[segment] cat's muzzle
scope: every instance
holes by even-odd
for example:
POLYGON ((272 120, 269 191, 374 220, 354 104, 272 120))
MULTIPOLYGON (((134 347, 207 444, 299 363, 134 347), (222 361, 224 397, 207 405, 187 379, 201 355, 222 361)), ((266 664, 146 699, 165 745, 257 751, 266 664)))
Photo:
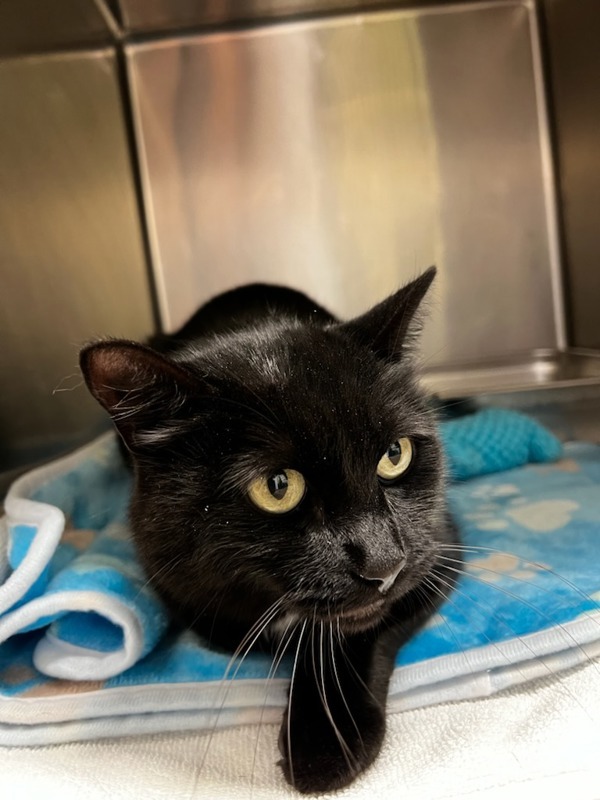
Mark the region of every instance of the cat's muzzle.
POLYGON ((375 585, 379 592, 384 596, 391 589, 400 573, 407 563, 407 559, 405 555, 392 568, 385 571, 379 571, 379 575, 371 572, 366 574, 359 573, 360 578, 368 583, 375 585))

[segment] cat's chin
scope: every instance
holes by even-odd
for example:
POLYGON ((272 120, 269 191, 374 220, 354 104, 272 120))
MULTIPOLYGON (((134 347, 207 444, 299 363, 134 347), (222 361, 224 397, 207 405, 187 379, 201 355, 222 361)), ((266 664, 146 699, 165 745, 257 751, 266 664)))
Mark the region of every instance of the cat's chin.
POLYGON ((381 597, 370 603, 355 608, 345 609, 341 609, 332 614, 326 615, 322 620, 334 623, 345 633, 358 633, 364 631, 377 625, 382 619, 385 606, 385 599, 381 597))
POLYGON ((335 612, 328 611, 320 613, 313 607, 309 612, 305 609, 292 611, 291 610, 273 622, 269 627, 271 632, 280 636, 289 630, 291 625, 297 624, 304 619, 310 623, 331 623, 347 634, 358 633, 374 627, 383 619, 387 605, 383 597, 369 603, 353 608, 336 610, 335 612))
POLYGON ((385 604, 383 598, 366 606, 339 613, 332 619, 337 620, 342 631, 346 633, 359 633, 375 626, 381 621, 385 604))
POLYGON ((382 597, 366 605, 363 605, 357 608, 346 610, 342 610, 335 615, 342 620, 360 621, 362 619, 368 618, 376 614, 378 616, 385 602, 384 598, 382 597))

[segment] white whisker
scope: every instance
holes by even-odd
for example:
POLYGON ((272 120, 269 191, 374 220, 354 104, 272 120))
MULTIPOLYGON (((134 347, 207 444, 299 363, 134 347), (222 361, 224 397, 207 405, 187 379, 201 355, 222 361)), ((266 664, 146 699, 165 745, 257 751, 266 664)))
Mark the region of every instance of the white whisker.
POLYGON ((320 629, 321 633, 320 640, 320 656, 319 671, 320 675, 317 675, 317 668, 315 656, 314 626, 312 630, 312 660, 313 670, 318 692, 326 715, 333 729, 341 748, 348 767, 352 770, 356 769, 355 765, 351 764, 350 757, 354 758, 351 750, 340 731, 332 715, 327 699, 325 684, 323 656, 323 622, 320 622, 320 629))
MULTIPOLYGON (((513 637, 517 638, 520 642, 530 653, 534 661, 539 664, 547 671, 550 676, 555 677, 555 672, 550 668, 542 657, 538 655, 525 639, 517 634, 513 627, 495 613, 493 607, 486 603, 485 606, 493 618, 507 629, 513 637)), ((518 665, 514 663, 502 649, 497 642, 493 641, 483 630, 482 634, 495 651, 499 653, 509 666, 513 666, 519 672, 525 683, 528 679, 518 665)), ((453 586, 454 593, 466 598, 471 604, 483 612, 484 610, 484 604, 475 600, 457 587, 453 586)), ((587 716, 591 719, 589 713, 573 694, 568 691, 569 697, 578 704, 587 716)), ((451 586, 437 573, 436 578, 446 585, 451 586)), ((468 618, 459 610, 465 621, 469 622, 468 618)), ((450 598, 448 598, 450 603, 456 608, 457 607, 450 598)))
POLYGON ((340 696, 357 733, 362 745, 364 746, 364 744, 360 730, 356 722, 353 714, 348 704, 341 684, 335 659, 333 636, 333 627, 331 621, 329 627, 329 634, 331 662, 333 670, 333 674, 339 691, 340 696))
POLYGON ((264 699, 259 720, 251 771, 251 798, 253 797, 254 791, 254 774, 257 756, 260 737, 260 733, 267 702, 270 685, 272 679, 276 673, 288 647, 299 624, 297 621, 286 641, 286 635, 293 622, 291 619, 287 624, 278 644, 265 684, 264 699))
MULTIPOLYGON (((558 628, 571 642, 587 659, 587 654, 582 646, 572 634, 566 629, 564 625, 558 622, 535 605, 524 598, 510 591, 504 587, 492 584, 467 570, 462 570, 445 564, 445 568, 457 574, 476 581, 488 587, 492 588, 501 592, 512 599, 517 600, 543 618, 553 626, 558 628)), ((552 594, 551 590, 541 586, 514 576, 514 580, 520 581, 541 590, 547 593, 552 594)), ((477 567, 495 574, 499 575, 503 574, 483 567, 477 567)), ((593 622, 600 626, 600 621, 592 618, 593 622)), ((600 674, 600 668, 596 665, 596 669, 600 674)))
POLYGON ((309 620, 305 619, 300 633, 297 646, 291 675, 288 699, 287 732, 287 750, 291 780, 291 784, 295 786, 292 753, 291 730, 292 700, 293 693, 294 682, 301 645, 302 640, 308 621, 309 620))
POLYGON ((201 761, 195 772, 192 796, 195 791, 198 779, 203 769, 214 733, 218 724, 218 720, 228 696, 231 687, 246 657, 258 639, 278 613, 288 595, 282 595, 263 613, 246 634, 230 658, 216 692, 213 707, 215 715, 201 761), (215 711, 214 707, 218 699, 219 692, 223 687, 229 676, 229 671, 242 651, 244 650, 233 674, 227 684, 219 708, 215 711))

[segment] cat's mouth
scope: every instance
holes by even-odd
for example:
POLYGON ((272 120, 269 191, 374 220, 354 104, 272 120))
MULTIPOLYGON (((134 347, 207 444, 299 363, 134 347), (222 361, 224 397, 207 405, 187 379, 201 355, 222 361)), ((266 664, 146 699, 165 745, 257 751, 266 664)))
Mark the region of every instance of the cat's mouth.
POLYGON ((345 608, 341 606, 336 608, 318 608, 304 609, 299 614, 314 622, 322 622, 337 623, 349 632, 357 632, 361 630, 365 630, 378 622, 382 615, 382 610, 385 606, 386 598, 380 597, 368 603, 358 606, 345 608))
POLYGON ((366 605, 365 605, 352 609, 343 609, 335 613, 335 617, 342 619, 355 620, 362 620, 372 616, 378 612, 383 606, 385 601, 383 597, 382 597, 366 605))

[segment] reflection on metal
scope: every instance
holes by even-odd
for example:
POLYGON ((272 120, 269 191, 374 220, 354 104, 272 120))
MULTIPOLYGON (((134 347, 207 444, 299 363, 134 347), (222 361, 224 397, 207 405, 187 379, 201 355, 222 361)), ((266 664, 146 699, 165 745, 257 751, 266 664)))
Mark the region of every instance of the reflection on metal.
POLYGON ((563 352, 545 350, 477 363, 455 364, 440 368, 427 370, 423 377, 423 384, 434 394, 442 398, 468 397, 473 395, 571 387, 600 386, 600 352, 581 349, 573 349, 563 352))
POLYGON ((224 289, 255 279, 283 283, 304 290, 342 316, 359 313, 434 261, 441 269, 424 347, 432 365, 560 346, 561 321, 554 311, 549 223, 545 206, 540 124, 531 46, 530 4, 515 2, 340 17, 131 46, 128 55, 160 306, 165 327, 173 330, 206 298, 224 289))
POLYGON ((600 227, 598 223, 600 199, 600 3, 596 0, 545 0, 546 40, 548 44, 550 89, 553 101, 564 231, 565 260, 571 308, 573 344, 585 347, 600 347, 600 227))
POLYGON ((46 51, 76 46, 95 46, 110 43, 113 23, 104 0, 18 0, 1 0, 0 5, 0 56, 46 51))
POLYGON ((198 2, 198 0, 117 0, 126 30, 136 32, 164 31, 263 20, 283 19, 296 15, 333 13, 343 11, 355 12, 373 10, 374 6, 380 9, 386 5, 398 8, 405 6, 428 6, 434 4, 440 6, 457 0, 211 0, 211 2, 198 2))
MULTIPOLYGON (((86 435, 103 415, 78 384, 77 349, 88 338, 109 334, 141 338, 152 326, 149 293, 114 58, 110 51, 6 60, 7 55, 108 44, 120 36, 110 8, 119 10, 130 34, 280 19, 319 12, 318 19, 129 46, 127 50, 154 263, 164 326, 173 330, 210 295, 250 280, 267 280, 301 288, 343 317, 359 313, 434 261, 441 267, 425 341, 428 386, 442 396, 596 384, 600 381, 600 357, 589 350, 556 351, 563 345, 563 299, 558 286, 552 169, 548 155, 544 97, 532 2, 516 0, 459 3, 404 0, 133 0, 0 0, 0 169, 0 278, 2 290, 0 369, 4 386, 0 402, 0 469, 37 459, 86 435), (344 10, 369 13, 324 18, 323 13, 344 10)), ((600 2, 596 0, 542 0, 555 117, 573 345, 600 348, 600 230, 594 213, 600 205, 600 104, 600 2)))
POLYGON ((0 396, 0 469, 38 458, 87 434, 103 415, 80 384, 77 355, 79 346, 89 338, 106 335, 142 336, 150 331, 152 324, 147 280, 113 57, 109 51, 12 60, 0 63, 0 282, 2 289, 0 372, 3 386, 0 396))

